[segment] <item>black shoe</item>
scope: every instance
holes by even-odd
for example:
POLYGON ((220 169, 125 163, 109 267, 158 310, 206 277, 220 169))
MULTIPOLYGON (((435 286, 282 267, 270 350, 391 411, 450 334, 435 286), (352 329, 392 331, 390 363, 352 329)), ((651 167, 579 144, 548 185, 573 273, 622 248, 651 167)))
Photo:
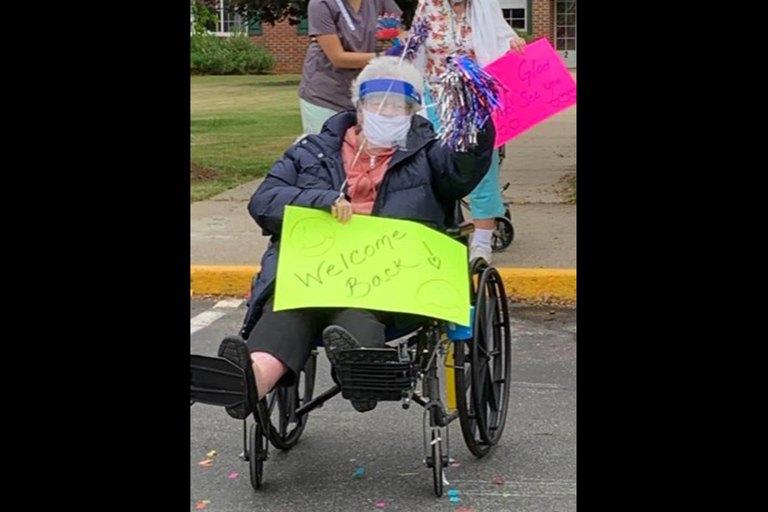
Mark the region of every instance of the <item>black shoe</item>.
POLYGON ((327 356, 332 365, 336 366, 338 362, 338 352, 348 349, 361 348, 359 342, 345 329, 335 325, 330 325, 323 332, 323 341, 327 356))
POLYGON ((377 400, 350 400, 352 405, 355 410, 362 413, 367 412, 374 409, 377 405, 377 400))
POLYGON ((228 414, 235 419, 245 419, 254 411, 258 402, 258 393, 255 380, 250 353, 246 344, 240 336, 227 336, 220 345, 218 352, 218 356, 231 362, 240 368, 244 370, 245 374, 247 395, 247 399, 246 403, 231 407, 225 407, 228 414))
MULTIPOLYGON (((338 353, 343 350, 352 349, 361 347, 358 341, 345 329, 338 326, 333 325, 326 328, 323 333, 323 341, 328 359, 334 367, 338 364, 338 353)), ((360 412, 367 412, 374 409, 377 405, 377 400, 350 400, 354 409, 360 412)))

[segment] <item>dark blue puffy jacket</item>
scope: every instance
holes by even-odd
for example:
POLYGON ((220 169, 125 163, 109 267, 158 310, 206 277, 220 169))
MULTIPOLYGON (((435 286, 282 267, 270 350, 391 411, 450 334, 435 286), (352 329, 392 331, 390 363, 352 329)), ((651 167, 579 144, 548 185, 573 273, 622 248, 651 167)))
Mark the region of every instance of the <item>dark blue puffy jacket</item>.
MULTIPOLYGON (((495 132, 490 120, 481 131, 475 152, 455 153, 436 140, 432 124, 421 116, 415 115, 406 142, 406 147, 395 152, 379 188, 373 208, 372 215, 417 221, 442 231, 452 222, 456 201, 469 194, 486 174, 491 162, 495 132)), ((271 243, 262 258, 260 271, 254 280, 248 310, 241 333, 245 339, 261 315, 263 306, 274 290, 284 206, 291 205, 316 208, 329 211, 346 177, 342 161, 341 147, 346 130, 357 123, 355 111, 343 111, 328 119, 319 135, 309 135, 290 148, 274 166, 251 198, 247 210, 267 235, 271 235, 271 243)))

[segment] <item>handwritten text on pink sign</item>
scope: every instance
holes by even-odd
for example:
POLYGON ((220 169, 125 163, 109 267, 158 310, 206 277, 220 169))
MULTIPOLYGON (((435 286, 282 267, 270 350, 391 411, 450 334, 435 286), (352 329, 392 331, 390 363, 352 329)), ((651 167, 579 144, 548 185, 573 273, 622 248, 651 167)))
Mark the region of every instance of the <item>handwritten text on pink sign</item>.
POLYGON ((520 55, 513 51, 483 68, 507 88, 502 94, 503 107, 494 113, 493 118, 496 130, 495 148, 500 146, 535 125, 576 103, 576 84, 562 60, 545 38, 525 46, 524 55, 520 55))

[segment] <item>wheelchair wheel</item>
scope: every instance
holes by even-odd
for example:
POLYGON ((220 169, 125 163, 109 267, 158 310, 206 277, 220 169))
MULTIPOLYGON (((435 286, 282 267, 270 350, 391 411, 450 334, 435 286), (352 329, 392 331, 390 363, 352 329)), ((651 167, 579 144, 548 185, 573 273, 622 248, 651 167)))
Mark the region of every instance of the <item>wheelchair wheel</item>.
POLYGON ((508 406, 511 377, 511 343, 509 314, 506 296, 501 278, 496 268, 482 268, 475 296, 475 311, 473 340, 455 342, 455 364, 458 370, 455 378, 457 405, 462 432, 467 447, 478 458, 485 456, 500 439, 505 425, 508 406))
POLYGON ((299 374, 296 382, 291 387, 279 386, 268 399, 270 419, 269 423, 270 435, 270 441, 276 448, 286 451, 294 447, 298 442, 306 425, 308 418, 307 413, 300 418, 295 415, 295 411, 302 405, 312 400, 315 381, 317 353, 313 351, 308 359, 304 369, 299 374), (276 406, 277 412, 276 417, 272 413, 276 406))
POLYGON ((248 455, 249 463, 251 485, 256 490, 260 490, 262 483, 264 461, 267 454, 267 440, 259 423, 252 423, 250 430, 249 451, 248 455))
POLYGON ((514 238, 514 229, 511 220, 504 216, 502 217, 496 217, 495 220, 491 243, 493 252, 498 252, 503 250, 510 246, 514 238))
POLYGON ((443 493, 444 470, 442 448, 442 440, 440 440, 438 432, 433 429, 431 439, 431 453, 433 473, 433 482, 435 495, 440 498, 443 493))

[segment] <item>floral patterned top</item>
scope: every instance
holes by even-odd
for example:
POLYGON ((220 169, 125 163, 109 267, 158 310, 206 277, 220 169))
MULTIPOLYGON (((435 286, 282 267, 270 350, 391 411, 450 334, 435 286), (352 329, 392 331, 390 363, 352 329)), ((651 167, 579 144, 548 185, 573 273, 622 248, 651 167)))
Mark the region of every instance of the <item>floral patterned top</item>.
POLYGON ((468 0, 466 10, 461 16, 457 16, 450 5, 448 0, 422 0, 423 4, 419 16, 429 19, 431 30, 424 44, 426 52, 426 59, 424 75, 433 98, 437 97, 438 92, 437 88, 440 76, 446 71, 445 58, 455 52, 475 58, 474 50, 472 44, 472 31, 469 21, 469 11, 472 2, 468 0))

